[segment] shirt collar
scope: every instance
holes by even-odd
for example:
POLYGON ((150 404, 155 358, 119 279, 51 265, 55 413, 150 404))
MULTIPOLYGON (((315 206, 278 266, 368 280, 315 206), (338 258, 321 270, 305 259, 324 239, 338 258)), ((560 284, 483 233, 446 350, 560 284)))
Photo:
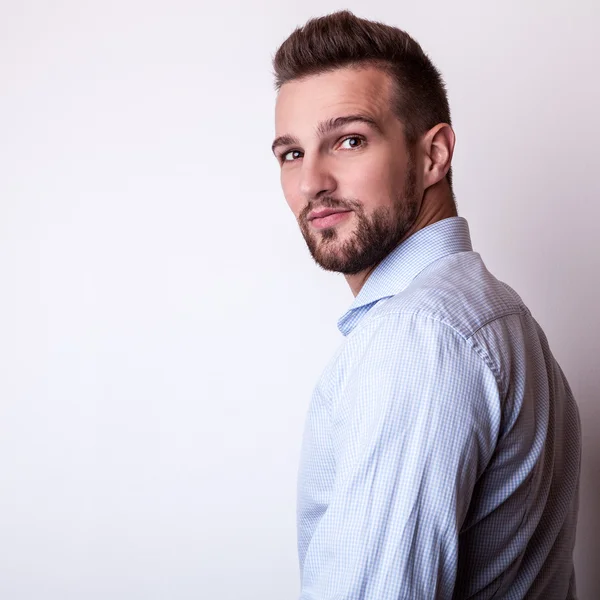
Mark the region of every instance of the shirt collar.
POLYGON ((338 329, 346 336, 350 333, 372 306, 381 299, 393 296, 403 291, 422 270, 435 261, 451 254, 473 250, 467 220, 461 217, 452 217, 437 222, 418 231, 395 248, 372 272, 349 308, 338 321, 338 329))

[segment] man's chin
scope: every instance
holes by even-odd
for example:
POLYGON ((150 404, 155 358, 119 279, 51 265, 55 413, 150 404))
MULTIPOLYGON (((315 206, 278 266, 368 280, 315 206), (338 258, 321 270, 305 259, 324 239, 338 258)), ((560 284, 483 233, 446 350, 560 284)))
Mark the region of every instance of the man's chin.
POLYGON ((356 259, 350 257, 338 247, 339 248, 326 248, 328 249, 319 248, 315 251, 310 251, 315 262, 323 269, 327 271, 336 272, 346 274, 354 274, 358 271, 355 270, 357 263, 356 259))

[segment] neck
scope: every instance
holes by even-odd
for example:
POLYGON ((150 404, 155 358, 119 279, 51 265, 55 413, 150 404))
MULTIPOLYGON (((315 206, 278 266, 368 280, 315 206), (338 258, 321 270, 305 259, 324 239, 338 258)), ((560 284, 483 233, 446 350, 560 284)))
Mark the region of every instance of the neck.
MULTIPOLYGON (((439 188, 434 190, 441 182, 427 189, 424 195, 420 211, 413 224, 397 245, 397 247, 418 231, 426 227, 444 219, 457 216, 456 206, 449 189, 446 184, 446 189, 439 188)), ((351 275, 345 275, 346 280, 354 296, 356 297, 371 274, 379 264, 378 263, 361 272, 351 275)))

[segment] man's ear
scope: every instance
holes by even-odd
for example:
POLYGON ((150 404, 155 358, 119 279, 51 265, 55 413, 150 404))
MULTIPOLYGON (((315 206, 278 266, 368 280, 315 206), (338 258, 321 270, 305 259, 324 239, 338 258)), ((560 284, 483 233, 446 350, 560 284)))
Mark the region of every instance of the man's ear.
POLYGON ((455 135, 451 126, 445 123, 440 123, 426 133, 421 142, 424 160, 423 167, 423 189, 426 189, 442 180, 446 175, 450 168, 455 144, 455 135))

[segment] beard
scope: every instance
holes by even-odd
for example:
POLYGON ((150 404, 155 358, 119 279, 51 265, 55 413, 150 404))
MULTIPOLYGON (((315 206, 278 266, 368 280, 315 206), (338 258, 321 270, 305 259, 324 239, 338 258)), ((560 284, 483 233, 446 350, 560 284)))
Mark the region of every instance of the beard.
POLYGON ((357 274, 378 264, 396 247, 407 234, 417 218, 419 209, 419 201, 417 197, 416 174, 414 163, 410 160, 407 169, 404 187, 401 194, 396 197, 391 207, 379 207, 370 216, 366 215, 362 204, 354 200, 340 200, 324 196, 318 203, 318 207, 352 210, 357 221, 356 228, 344 242, 340 242, 336 227, 327 228, 320 231, 311 231, 307 217, 314 208, 316 203, 309 203, 303 210, 298 218, 300 229, 314 261, 325 270, 351 275, 357 274))

